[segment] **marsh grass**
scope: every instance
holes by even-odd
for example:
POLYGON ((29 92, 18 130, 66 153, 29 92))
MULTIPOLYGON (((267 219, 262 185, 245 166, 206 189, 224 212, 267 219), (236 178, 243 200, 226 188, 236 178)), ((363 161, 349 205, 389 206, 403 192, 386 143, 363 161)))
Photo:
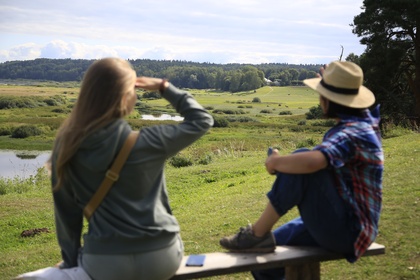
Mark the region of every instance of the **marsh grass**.
MULTIPOLYGON (((185 167, 175 167, 168 163, 166 167, 166 174, 171 207, 180 224, 186 254, 221 251, 218 241, 222 236, 234 234, 240 227, 256 220, 267 203, 266 194, 273 181, 273 177, 267 174, 263 166, 268 146, 277 147, 283 155, 304 146, 309 148, 319 142, 328 127, 315 120, 305 120, 304 115, 279 116, 278 112, 261 116, 256 113, 246 115, 257 120, 247 123, 231 122, 229 127, 211 129, 207 135, 177 155, 191 160, 192 165, 185 167)), ((384 195, 378 242, 386 246, 386 255, 363 258, 354 264, 338 261, 322 263, 322 279, 420 279, 419 207, 420 203, 419 172, 420 158, 420 134, 403 129, 395 132, 390 128, 388 136, 383 142, 385 154, 384 195)), ((0 275, 0 279, 8 279, 20 273, 52 265, 61 259, 56 239, 50 183, 43 169, 37 175, 27 180, 17 178, 8 180, 0 179, 0 275), (35 228, 48 228, 50 232, 24 238, 20 236, 22 231, 35 228)), ((317 104, 317 95, 309 102, 303 97, 312 95, 303 88, 291 89, 291 96, 286 89, 271 89, 267 87, 254 92, 238 95, 228 95, 216 92, 197 91, 193 93, 205 106, 235 108, 238 102, 247 102, 258 96, 263 104, 251 104, 257 113, 268 105, 263 102, 288 104, 289 108, 300 107, 308 109, 317 104)), ((12 139, 6 136, 0 136, 0 147, 9 145, 38 147, 33 142, 50 147, 54 136, 32 137, 28 139, 12 139)), ((249 272, 217 277, 212 279, 251 279, 249 272)), ((136 128, 157 123, 128 118, 129 123, 136 128)), ((293 209, 279 221, 278 225, 297 216, 297 210, 293 209)), ((165 106, 161 100, 153 100, 151 107, 165 106)), ((2 117, 5 112, 0 111, 0 125, 9 125, 2 117)), ((53 118, 45 118, 47 124, 53 118)))

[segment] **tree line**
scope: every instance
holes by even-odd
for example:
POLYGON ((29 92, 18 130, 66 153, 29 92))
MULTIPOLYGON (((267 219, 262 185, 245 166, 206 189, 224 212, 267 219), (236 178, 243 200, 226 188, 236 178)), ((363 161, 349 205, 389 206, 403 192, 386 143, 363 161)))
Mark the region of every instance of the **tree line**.
MULTIPOLYGON (((269 83, 279 86, 301 85, 304 79, 315 77, 320 65, 313 64, 303 65, 296 65, 281 63, 274 63, 254 65, 252 64, 222 64, 189 62, 187 61, 138 59, 129 61, 139 76, 162 77, 169 79, 173 84, 181 88, 202 89, 212 89, 233 92, 254 90, 269 83)), ((74 59, 49 59, 42 58, 38 59, 25 61, 11 61, 0 63, 0 79, 20 79, 43 80, 62 82, 67 81, 81 81, 85 72, 94 60, 74 59)))
POLYGON ((364 71, 365 85, 375 93, 377 102, 381 104, 382 118, 398 123, 406 123, 419 131, 420 125, 420 0, 390 0, 386 1, 364 0, 362 8, 363 12, 355 16, 352 25, 354 34, 361 38, 360 42, 366 46, 365 52, 361 56, 351 55, 346 59, 359 64, 364 71))

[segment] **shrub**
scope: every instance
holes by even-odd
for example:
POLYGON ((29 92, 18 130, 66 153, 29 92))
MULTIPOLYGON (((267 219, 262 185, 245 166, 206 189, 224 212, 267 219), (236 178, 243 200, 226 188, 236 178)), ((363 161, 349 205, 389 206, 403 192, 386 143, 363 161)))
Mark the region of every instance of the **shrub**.
POLYGON ((11 135, 13 130, 14 129, 10 126, 0 126, 0 136, 11 135))
POLYGON ((170 158, 169 163, 173 166, 177 168, 189 166, 193 165, 193 162, 188 158, 181 156, 177 155, 170 158))
POLYGON ((159 94, 161 93, 155 92, 146 92, 141 96, 145 99, 160 99, 163 97, 159 94))
POLYGON ((290 111, 282 111, 278 114, 281 115, 292 115, 292 112, 290 111))
POLYGON ((213 110, 213 113, 220 114, 226 114, 230 115, 237 114, 246 114, 246 112, 241 109, 239 110, 223 109, 225 110, 219 109, 215 109, 217 110, 213 110))
POLYGON ((214 123, 213 127, 227 127, 229 126, 229 122, 226 118, 222 117, 216 117, 218 116, 214 117, 216 116, 212 117, 214 118, 214 123))
POLYGON ((57 109, 53 109, 52 112, 57 113, 69 113, 70 111, 71 110, 60 108, 55 108, 57 109))
POLYGON ((334 119, 326 119, 324 120, 320 120, 313 123, 312 122, 312 126, 318 126, 331 127, 335 125, 336 124, 336 120, 334 119))
POLYGON ((272 111, 267 109, 264 109, 260 111, 260 113, 264 113, 267 114, 272 113, 272 111))
POLYGON ((321 119, 323 116, 323 112, 321 107, 319 104, 316 106, 314 106, 309 109, 309 112, 306 113, 306 119, 321 119))
POLYGON ((302 120, 298 122, 298 125, 306 125, 306 120, 302 120))
POLYGON ((13 130, 11 136, 13 138, 26 138, 32 136, 40 135, 42 132, 37 126, 31 125, 24 125, 19 127, 18 127, 13 130))
POLYGON ((315 146, 317 144, 316 140, 312 139, 314 138, 309 138, 307 139, 306 139, 300 142, 295 146, 298 148, 309 148, 315 146))
POLYGON ((58 103, 57 100, 50 98, 49 99, 45 99, 44 102, 49 106, 55 106, 59 105, 59 101, 58 103))
POLYGON ((213 158, 212 158, 211 154, 206 154, 205 156, 199 159, 198 163, 202 165, 207 165, 211 163, 213 158))
POLYGON ((261 99, 257 97, 254 97, 252 101, 254 103, 261 103, 261 99))
POLYGON ((242 123, 253 122, 257 122, 259 121, 250 117, 244 116, 234 117, 236 116, 234 116, 227 117, 227 119, 229 122, 238 122, 242 123))

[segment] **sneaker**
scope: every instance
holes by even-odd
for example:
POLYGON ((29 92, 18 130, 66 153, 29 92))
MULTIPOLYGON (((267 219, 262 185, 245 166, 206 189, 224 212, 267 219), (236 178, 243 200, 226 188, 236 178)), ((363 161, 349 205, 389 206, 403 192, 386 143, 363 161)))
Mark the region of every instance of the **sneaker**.
POLYGON ((269 253, 275 250, 276 246, 273 234, 270 232, 262 237, 258 237, 254 236, 252 229, 252 225, 249 224, 246 228, 241 227, 239 232, 237 234, 227 237, 222 238, 220 241, 220 245, 226 249, 232 252, 238 252, 261 253, 269 253))

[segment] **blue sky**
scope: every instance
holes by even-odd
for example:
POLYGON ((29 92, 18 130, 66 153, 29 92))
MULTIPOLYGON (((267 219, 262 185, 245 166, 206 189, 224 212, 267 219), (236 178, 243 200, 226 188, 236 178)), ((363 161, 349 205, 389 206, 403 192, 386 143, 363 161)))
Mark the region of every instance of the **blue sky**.
POLYGON ((343 59, 350 53, 361 55, 366 48, 359 43, 359 38, 351 32, 351 25, 354 17, 362 12, 363 0, 293 0, 289 1, 275 0, 260 1, 256 0, 123 0, 116 1, 98 0, 77 0, 67 1, 45 0, 0 0, 0 62, 41 58, 68 58, 95 59, 112 56, 134 59, 168 59, 218 63, 293 63, 301 64, 328 63, 339 58, 342 45, 344 49, 343 59))

